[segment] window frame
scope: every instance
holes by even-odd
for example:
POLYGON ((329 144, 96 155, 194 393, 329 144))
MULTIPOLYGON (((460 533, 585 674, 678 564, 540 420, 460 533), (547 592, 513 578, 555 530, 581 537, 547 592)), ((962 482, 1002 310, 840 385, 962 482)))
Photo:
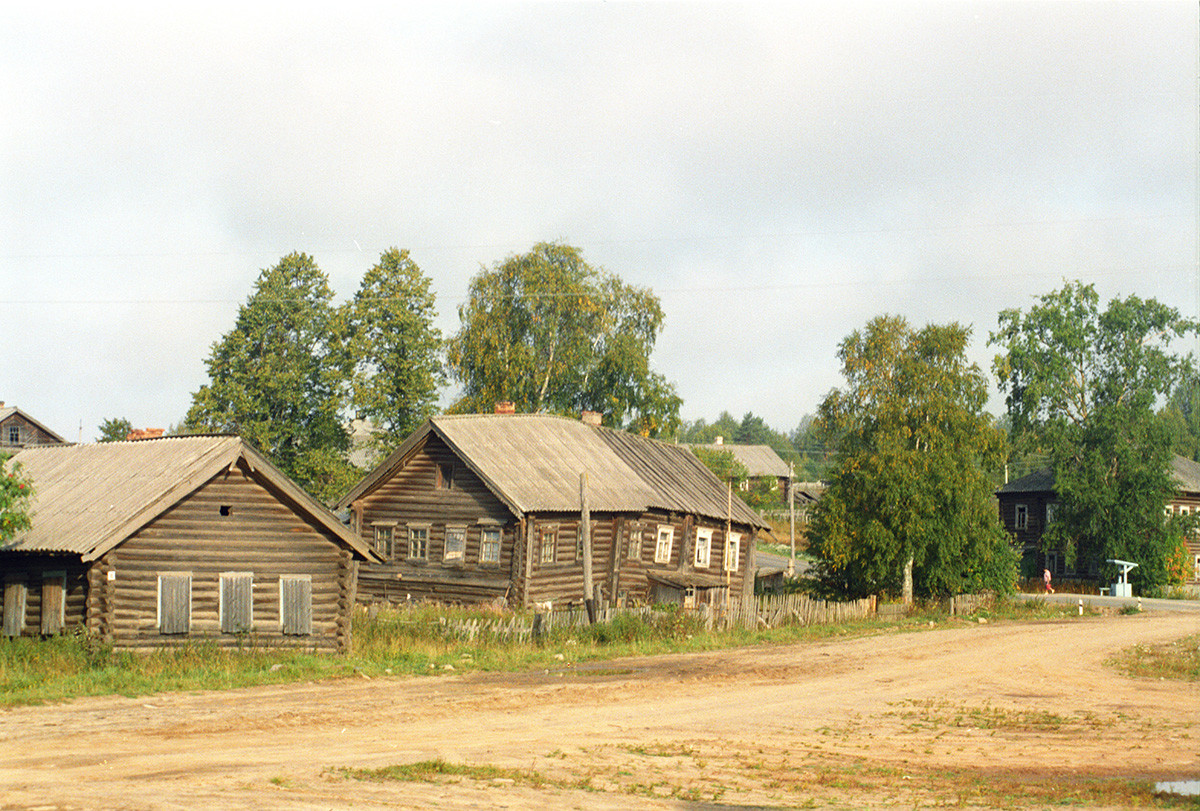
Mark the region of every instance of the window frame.
POLYGON ((1018 530, 1028 530, 1028 504, 1015 504, 1014 517, 1014 528, 1018 530))
POLYGON ((655 564, 669 564, 673 550, 674 530, 674 525, 660 524, 657 529, 656 538, 656 544, 654 558, 655 564))
POLYGON ((391 561, 395 559, 395 548, 396 522, 372 522, 373 537, 372 542, 374 550, 386 561, 391 561))
POLYGON ((312 574, 281 574, 279 581, 279 612, 280 634, 290 636, 312 636, 312 574))
POLYGON ((640 562, 642 558, 643 534, 643 527, 639 522, 629 525, 627 543, 628 543, 626 559, 630 561, 636 561, 640 562))
POLYGON ((253 572, 231 571, 219 573, 218 619, 221 633, 234 635, 253 632, 254 622, 253 572))
POLYGON ((8 440, 7 444, 12 445, 21 445, 21 426, 18 424, 9 424, 6 432, 8 440))
POLYGON ((407 534, 408 561, 428 561, 429 540, 430 528, 429 524, 411 524, 406 526, 407 534), (418 540, 418 533, 421 538, 418 540))
POLYGON ((501 560, 501 555, 503 535, 502 528, 497 526, 484 526, 480 528, 480 542, 479 561, 481 565, 499 565, 501 560), (494 545, 495 557, 485 556, 485 551, 489 549, 493 544, 487 539, 489 534, 494 534, 495 538, 494 545))
POLYGON ((740 564, 740 547, 743 533, 730 531, 726 536, 723 563, 723 570, 727 572, 736 572, 740 564), (732 565, 730 565, 730 559, 732 556, 732 565))
POLYGON ((709 568, 711 561, 711 550, 714 531, 712 528, 704 527, 696 527, 695 547, 693 559, 694 568, 709 568))
POLYGON ((557 524, 543 526, 539 528, 539 565, 549 565, 557 562, 557 551, 559 532, 559 528, 557 524))
POLYGON ((458 525, 448 525, 444 528, 443 551, 443 562, 454 562, 461 563, 465 562, 468 532, 466 526, 458 525), (450 544, 451 533, 460 537, 461 545, 455 554, 451 555, 450 544))
POLYGON ((436 478, 435 489, 442 491, 449 491, 455 489, 454 484, 456 470, 456 466, 453 461, 436 463, 436 478))

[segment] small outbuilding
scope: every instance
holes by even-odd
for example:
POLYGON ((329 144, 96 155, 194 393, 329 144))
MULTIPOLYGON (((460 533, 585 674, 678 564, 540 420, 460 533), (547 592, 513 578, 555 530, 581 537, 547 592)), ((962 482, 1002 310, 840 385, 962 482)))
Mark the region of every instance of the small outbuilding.
POLYGON ((227 647, 251 644, 345 651, 351 644, 351 613, 355 600, 359 562, 377 559, 374 552, 322 505, 238 436, 183 436, 134 441, 23 449, 8 464, 19 464, 33 483, 32 528, 0 546, 0 579, 3 585, 3 635, 51 635, 78 626, 120 648, 167 647, 201 639, 227 647))

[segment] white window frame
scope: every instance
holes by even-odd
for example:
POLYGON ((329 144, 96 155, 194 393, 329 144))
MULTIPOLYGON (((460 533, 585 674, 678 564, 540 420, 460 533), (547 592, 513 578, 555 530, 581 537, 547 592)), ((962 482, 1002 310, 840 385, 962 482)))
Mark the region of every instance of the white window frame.
POLYGON ((724 571, 731 572, 737 571, 740 564, 740 546, 743 534, 735 532, 731 532, 726 536, 724 559, 724 571))
POLYGON ((640 524, 633 524, 629 526, 628 535, 627 559, 631 561, 640 561, 642 556, 643 534, 643 530, 640 524))
POLYGON ((1051 502, 1047 502, 1045 508, 1045 523, 1047 527, 1055 521, 1058 503, 1053 501, 1051 502))
POLYGON ((443 561, 465 562, 467 539, 467 528, 463 526, 445 526, 443 561), (452 535, 457 539, 452 550, 451 543, 452 535))
POLYGON ((657 529, 656 545, 655 549, 654 562, 666 564, 670 562, 673 547, 674 527, 670 525, 659 525, 657 529))
POLYGON ((253 630, 254 617, 253 576, 252 572, 222 572, 219 577, 219 626, 222 633, 229 634, 247 633, 253 630), (240 625, 234 625, 238 606, 233 604, 238 586, 242 581, 246 581, 245 623, 240 625))
POLYGON ((502 531, 500 527, 486 526, 480 529, 480 564, 500 564, 502 537, 502 531), (494 556, 488 553, 494 548, 494 556), (489 540, 489 536, 493 536, 495 541, 489 540))
POLYGON ((557 563, 557 555, 558 537, 559 529, 558 525, 548 525, 540 528, 539 563, 543 565, 557 563))
POLYGON ((408 525, 407 532, 408 560, 428 560, 429 533, 430 527, 426 525, 408 525))
POLYGON ((1020 530, 1028 530, 1028 505, 1024 504, 1015 504, 1014 525, 1015 529, 1020 530))
POLYGON ((1200 580, 1200 554, 1196 554, 1194 557, 1194 565, 1193 580, 1200 580))
POLYGON ((696 533, 694 563, 694 568, 709 568, 710 564, 713 529, 705 527, 696 527, 696 533))

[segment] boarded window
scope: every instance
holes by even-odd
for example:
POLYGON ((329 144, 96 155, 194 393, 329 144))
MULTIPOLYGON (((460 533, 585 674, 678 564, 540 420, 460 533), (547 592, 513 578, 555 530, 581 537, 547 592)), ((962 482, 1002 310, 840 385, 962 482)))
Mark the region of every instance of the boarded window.
POLYGON ((311 575, 283 575, 280 579, 280 610, 281 632, 286 635, 310 635, 312 631, 312 586, 311 575))
POLYGON ((390 525, 374 525, 374 545, 376 550, 384 560, 392 560, 394 556, 394 527, 390 525))
POLYGON ((219 609, 221 632, 231 634, 246 633, 253 629, 253 577, 252 573, 236 572, 220 574, 220 592, 219 609))
POLYGON ((20 636, 24 627, 27 598, 27 585, 24 579, 9 577, 4 582, 3 632, 4 636, 13 637, 20 636))
POLYGON ((192 578, 190 573, 165 573, 158 576, 158 627, 161 634, 186 634, 190 631, 191 591, 192 578))
POLYGON ((710 563, 711 547, 713 532, 712 528, 697 528, 694 561, 694 566, 698 568, 708 568, 710 563))
POLYGON ((739 566, 741 534, 730 532, 726 539, 724 558, 724 570, 730 572, 737 571, 739 566))
POLYGON ((48 572, 43 575, 41 602, 41 634, 46 635, 54 635, 62 632, 65 622, 65 572, 48 572))
POLYGON ((450 490, 454 488, 454 481, 455 469, 453 463, 439 463, 437 467, 437 478, 436 487, 440 490, 450 490))
POLYGON ((540 562, 544 564, 553 563, 556 561, 557 540, 557 527, 546 527, 541 529, 540 562))
POLYGON ((659 526, 658 530, 654 561, 657 563, 669 563, 671 558, 673 542, 673 526, 659 526))
POLYGON ((636 561, 641 559, 642 542, 642 528, 638 525, 632 525, 629 530, 627 558, 632 561, 636 561))
POLYGON ((498 564, 500 561, 500 543, 501 533, 499 528, 483 528, 481 532, 480 563, 493 563, 498 564))
POLYGON ((409 535, 409 558, 423 560, 428 558, 428 527, 411 527, 408 529, 409 535))
POLYGON ((446 527, 444 551, 444 560, 449 561, 461 561, 465 558, 466 532, 465 528, 459 527, 446 527))

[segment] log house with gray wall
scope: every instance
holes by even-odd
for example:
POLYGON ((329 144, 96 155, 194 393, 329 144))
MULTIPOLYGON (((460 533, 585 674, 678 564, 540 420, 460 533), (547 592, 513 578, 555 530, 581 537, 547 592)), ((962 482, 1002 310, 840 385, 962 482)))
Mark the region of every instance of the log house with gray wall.
POLYGON ((466 603, 499 600, 526 607, 541 603, 578 603, 584 601, 581 474, 587 473, 592 578, 602 600, 613 602, 717 602, 753 593, 755 538, 767 526, 686 448, 562 417, 541 414, 441 415, 428 421, 339 502, 362 541, 372 544, 385 563, 363 566, 359 580, 359 600, 398 602, 426 599, 466 603))
POLYGON ((201 639, 226 647, 254 644, 343 652, 349 648, 359 562, 376 557, 335 516, 237 436, 205 436, 27 449, 13 457, 33 483, 32 528, 0 547, 0 578, 4 591, 3 634, 10 636, 50 635, 79 626, 122 649, 170 647, 201 639))

